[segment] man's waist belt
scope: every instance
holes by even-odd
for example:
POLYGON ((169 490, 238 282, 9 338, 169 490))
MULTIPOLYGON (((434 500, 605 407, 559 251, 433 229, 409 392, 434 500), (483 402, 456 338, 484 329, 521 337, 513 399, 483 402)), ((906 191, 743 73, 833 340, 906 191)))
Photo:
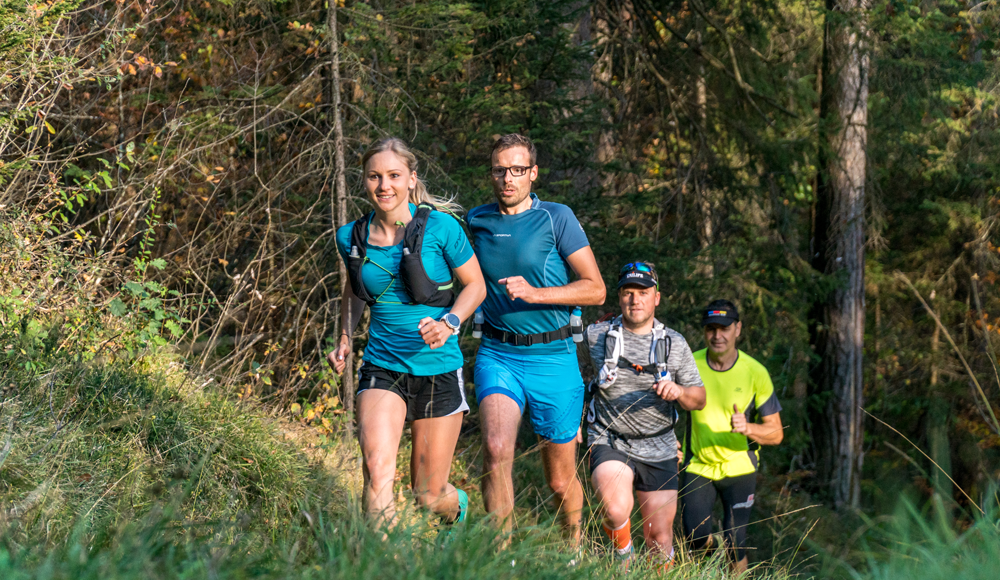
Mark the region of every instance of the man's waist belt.
POLYGON ((492 326, 485 321, 482 325, 482 331, 485 336, 503 343, 518 346, 530 346, 538 344, 546 344, 560 340, 565 340, 571 336, 571 326, 567 325, 561 328, 551 331, 534 334, 519 334, 498 329, 492 326))

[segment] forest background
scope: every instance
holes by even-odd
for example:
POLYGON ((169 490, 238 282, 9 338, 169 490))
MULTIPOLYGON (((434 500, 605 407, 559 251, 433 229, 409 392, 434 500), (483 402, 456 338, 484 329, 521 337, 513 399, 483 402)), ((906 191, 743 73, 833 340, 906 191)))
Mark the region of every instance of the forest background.
MULTIPOLYGON (((268 450, 266 423, 277 420, 344 461, 352 458, 350 384, 327 371, 322 357, 339 333, 339 298, 344 272, 334 246, 333 229, 367 212, 357 161, 368 144, 388 134, 403 137, 417 150, 429 189, 469 208, 490 201, 488 150, 499 134, 523 132, 539 147, 538 196, 571 206, 586 229, 609 288, 625 261, 651 260, 660 272, 663 300, 657 316, 701 347, 697 309, 715 297, 733 298, 746 321, 741 348, 768 366, 784 408, 785 444, 765 451, 760 523, 751 533, 763 559, 806 574, 869 567, 899 548, 899 536, 884 530, 901 520, 930 523, 949 542, 977 532, 997 502, 1000 376, 997 365, 1000 244, 1000 4, 987 2, 605 1, 394 2, 250 1, 113 2, 7 0, 0 10, 0 313, 6 444, 0 455, 6 550, 16 562, 41 562, 32 544, 72 546, 121 546, 120 514, 162 514, 162 482, 189 481, 215 457, 216 496, 180 485, 185 517, 202 523, 243 521, 268 531, 300 510, 295 458, 268 450), (182 401, 184 413, 210 406, 217 415, 198 417, 204 433, 238 423, 232 415, 260 417, 257 451, 221 439, 215 444, 160 427, 151 406, 182 401), (142 469, 126 454, 102 476, 68 448, 107 430, 127 435, 142 469), (269 453, 285 479, 245 468, 269 453), (208 496, 223 507, 209 518, 192 508, 208 496), (837 313, 851 312, 854 335, 837 334, 837 313), (180 372, 199 388, 157 386, 180 372)), ((549 517, 531 434, 525 434, 519 511, 535 519, 549 517)), ((477 433, 474 411, 464 431, 456 471, 475 488, 477 433)), ((612 299, 584 314, 591 321, 617 309, 612 299)), ((462 340, 470 361, 476 346, 466 330, 462 340)))

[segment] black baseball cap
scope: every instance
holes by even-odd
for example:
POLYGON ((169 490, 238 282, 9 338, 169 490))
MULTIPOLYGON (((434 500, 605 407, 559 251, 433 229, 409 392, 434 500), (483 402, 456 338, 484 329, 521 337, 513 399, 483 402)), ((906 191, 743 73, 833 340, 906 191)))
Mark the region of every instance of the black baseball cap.
POLYGON ((635 285, 643 287, 656 287, 658 291, 658 280, 653 265, 646 262, 630 262, 621 268, 619 276, 618 287, 619 289, 626 285, 635 285))
POLYGON ((717 324, 723 326, 728 326, 740 320, 738 311, 736 307, 731 301, 725 300, 715 300, 708 305, 702 312, 703 316, 701 322, 702 326, 706 326, 710 324, 717 324))

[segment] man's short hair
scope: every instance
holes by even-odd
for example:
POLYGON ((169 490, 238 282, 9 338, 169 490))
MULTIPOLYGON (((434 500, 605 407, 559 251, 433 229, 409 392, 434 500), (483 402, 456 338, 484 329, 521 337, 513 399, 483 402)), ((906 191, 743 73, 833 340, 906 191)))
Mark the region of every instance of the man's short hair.
POLYGON ((535 146, 529 137, 513 133, 500 137, 494 144, 491 150, 490 156, 491 164, 493 155, 505 150, 517 147, 523 147, 527 149, 529 153, 530 161, 532 166, 536 165, 537 152, 535 146))

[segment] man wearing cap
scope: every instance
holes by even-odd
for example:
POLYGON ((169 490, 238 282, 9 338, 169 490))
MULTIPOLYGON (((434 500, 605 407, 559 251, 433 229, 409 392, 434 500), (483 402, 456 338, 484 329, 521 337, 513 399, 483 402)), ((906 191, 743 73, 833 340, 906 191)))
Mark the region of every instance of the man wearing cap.
POLYGON ((587 414, 591 478, 604 515, 603 529, 626 567, 633 556, 630 519, 634 507, 633 490, 638 494, 643 533, 653 566, 668 568, 673 560, 673 523, 677 508, 678 470, 677 452, 679 446, 673 430, 678 408, 688 411, 704 408, 705 393, 691 349, 682 335, 655 319, 655 310, 660 301, 656 272, 652 265, 644 262, 634 262, 624 266, 619 274, 618 293, 621 315, 609 321, 593 324, 587 328, 586 337, 591 358, 600 372, 587 414))
POLYGON ((704 409, 691 412, 685 436, 685 459, 681 486, 683 501, 682 520, 685 534, 695 551, 708 547, 711 535, 712 509, 718 496, 723 504, 723 530, 735 572, 747 570, 746 531, 754 501, 759 445, 778 445, 783 438, 779 403, 769 374, 763 365, 736 347, 742 328, 736 306, 728 300, 716 300, 704 309, 702 318, 707 348, 693 353, 705 387, 707 403, 704 409))
POLYGON ((486 508, 505 529, 510 529, 514 500, 512 471, 518 427, 524 410, 528 410, 534 432, 544 441, 540 450, 545 476, 561 515, 564 528, 574 545, 580 540, 583 490, 577 474, 577 438, 583 411, 584 387, 570 325, 572 307, 604 304, 606 288, 583 228, 568 206, 540 200, 531 190, 538 173, 535 147, 525 135, 509 134, 496 141, 492 150, 490 174, 496 202, 471 209, 466 217, 487 285, 487 296, 482 305, 482 339, 475 362, 475 384, 483 442, 484 461, 482 491, 486 508))

